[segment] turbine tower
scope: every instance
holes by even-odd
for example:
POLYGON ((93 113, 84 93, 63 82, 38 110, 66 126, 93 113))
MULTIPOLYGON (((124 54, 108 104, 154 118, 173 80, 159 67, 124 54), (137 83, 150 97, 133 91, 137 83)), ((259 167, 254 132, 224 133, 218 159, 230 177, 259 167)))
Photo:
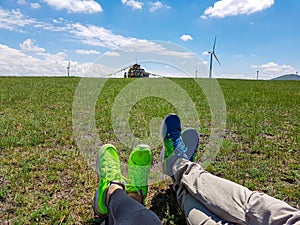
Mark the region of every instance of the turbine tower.
POLYGON ((215 38, 213 46, 213 50, 208 52, 209 55, 210 53, 210 67, 209 74, 209 78, 212 78, 212 70, 213 60, 213 56, 217 61, 219 65, 221 65, 220 61, 218 59, 215 53, 216 42, 217 36, 215 36, 215 38))
POLYGON ((70 72, 70 61, 69 59, 68 66, 66 67, 67 69, 67 73, 69 78, 70 72))

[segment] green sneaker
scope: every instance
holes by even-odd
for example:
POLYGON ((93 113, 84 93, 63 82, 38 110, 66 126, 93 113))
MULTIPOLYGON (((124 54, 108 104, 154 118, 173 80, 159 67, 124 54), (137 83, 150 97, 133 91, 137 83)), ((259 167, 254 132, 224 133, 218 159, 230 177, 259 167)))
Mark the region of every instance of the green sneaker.
POLYGON ((152 153, 149 146, 147 145, 138 145, 131 153, 128 162, 128 179, 126 187, 126 191, 129 193, 133 192, 137 192, 142 198, 142 202, 143 202, 147 195, 148 191, 148 178, 150 170, 152 163, 152 153))
POLYGON ((120 162, 118 154, 116 148, 112 145, 106 143, 100 150, 97 156, 96 166, 99 179, 99 185, 94 198, 94 211, 98 216, 102 216, 108 214, 107 204, 106 199, 106 194, 109 187, 112 183, 120 184, 124 187, 124 182, 121 174, 120 167, 120 162))

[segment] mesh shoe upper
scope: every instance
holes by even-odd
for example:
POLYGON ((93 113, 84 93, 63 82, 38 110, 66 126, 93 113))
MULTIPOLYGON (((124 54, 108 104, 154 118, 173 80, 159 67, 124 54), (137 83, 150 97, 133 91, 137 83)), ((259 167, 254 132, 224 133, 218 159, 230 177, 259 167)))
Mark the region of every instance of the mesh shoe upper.
POLYGON ((131 153, 128 162, 128 179, 126 187, 126 191, 129 193, 132 192, 136 192, 141 195, 143 200, 147 195, 148 191, 148 178, 150 170, 152 163, 152 153, 149 146, 145 145, 138 145, 131 153))

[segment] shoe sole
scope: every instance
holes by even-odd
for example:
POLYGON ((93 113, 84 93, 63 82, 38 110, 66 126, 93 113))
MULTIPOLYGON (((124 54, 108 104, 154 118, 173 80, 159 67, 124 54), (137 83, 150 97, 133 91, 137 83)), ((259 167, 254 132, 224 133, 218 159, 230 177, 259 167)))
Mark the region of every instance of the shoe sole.
POLYGON ((196 129, 190 128, 188 128, 184 130, 181 135, 183 141, 185 145, 189 150, 187 153, 187 156, 190 161, 194 161, 194 157, 192 156, 196 155, 199 143, 199 134, 196 129), (190 149, 193 149, 193 151, 190 151, 190 149))
MULTIPOLYGON (((137 145, 131 153, 129 157, 129 161, 128 159, 129 162, 131 158, 132 158, 134 153, 137 151, 134 151, 138 148, 142 149, 139 151, 146 152, 150 153, 150 158, 151 164, 152 166, 152 162, 153 158, 150 146, 145 144, 140 144, 138 145, 137 145)), ((134 162, 134 160, 132 160, 130 161, 134 162)), ((137 166, 141 166, 143 165, 139 165, 137 166)), ((146 166, 148 166, 147 164, 146 166)))
MULTIPOLYGON (((131 161, 135 164, 133 159, 131 159, 133 156, 137 151, 144 152, 150 155, 149 156, 150 161, 148 161, 148 163, 150 162, 150 165, 146 164, 147 165, 137 165, 135 166, 142 167, 149 167, 149 171, 152 165, 153 161, 153 157, 152 152, 150 146, 149 146, 145 144, 138 144, 131 153, 128 162, 128 170, 130 167, 134 167, 133 165, 129 165, 130 160, 131 161), (139 148, 139 150, 135 150, 138 148, 139 148)), ((142 194, 142 198, 145 199, 146 197, 142 191, 143 190, 140 190, 142 194)), ((148 182, 144 184, 139 184, 143 186, 149 185, 148 184, 148 182)), ((128 178, 129 176, 129 169, 128 171, 128 178)), ((133 185, 134 187, 134 184, 130 184, 128 185, 133 185)), ((126 191, 128 191, 127 188, 126 191)))

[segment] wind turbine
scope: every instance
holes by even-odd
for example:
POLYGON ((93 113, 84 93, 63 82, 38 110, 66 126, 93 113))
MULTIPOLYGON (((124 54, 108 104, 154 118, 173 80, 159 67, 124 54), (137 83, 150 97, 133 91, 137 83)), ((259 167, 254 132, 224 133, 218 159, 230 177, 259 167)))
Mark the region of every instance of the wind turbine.
POLYGON ((67 69, 67 73, 69 78, 70 72, 70 61, 69 59, 68 66, 66 67, 67 69))
POLYGON ((221 64, 215 53, 216 42, 217 36, 215 36, 213 47, 213 50, 208 52, 209 55, 210 53, 210 67, 209 74, 209 78, 212 78, 212 71, 213 57, 216 59, 220 66, 221 64))

